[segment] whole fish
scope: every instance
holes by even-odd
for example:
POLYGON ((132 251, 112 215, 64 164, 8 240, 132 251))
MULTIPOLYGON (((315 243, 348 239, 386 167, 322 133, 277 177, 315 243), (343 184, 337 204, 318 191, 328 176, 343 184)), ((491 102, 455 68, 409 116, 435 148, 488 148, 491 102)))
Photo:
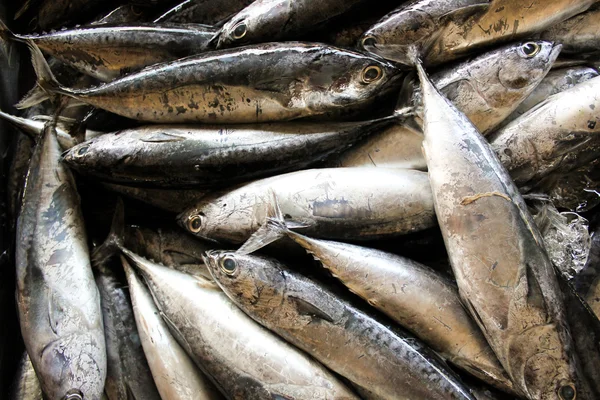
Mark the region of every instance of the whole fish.
POLYGON ((155 207, 169 212, 180 213, 191 207, 199 201, 206 195, 206 191, 202 191, 193 189, 168 189, 141 187, 128 186, 109 183, 102 183, 102 186, 110 190, 123 195, 143 202, 151 205, 155 207))
POLYGON ((575 357, 562 297, 553 267, 544 249, 541 236, 517 188, 485 139, 470 121, 436 90, 421 66, 417 63, 423 97, 424 147, 437 217, 457 282, 461 299, 482 330, 487 340, 519 392, 530 399, 544 399, 568 400, 591 398, 575 357))
POLYGON ((276 260, 226 251, 208 251, 204 260, 214 278, 230 299, 255 320, 314 357, 328 367, 369 393, 368 399, 473 399, 468 390, 434 353, 429 350, 416 339, 401 331, 388 327, 342 300, 316 283, 288 270, 276 260))
POLYGON ((201 400, 215 400, 223 398, 206 376, 202 373, 171 334, 167 324, 163 319, 153 300, 151 295, 124 258, 121 256, 127 279, 133 310, 141 341, 151 371, 162 399, 175 400, 185 400, 193 398, 201 400))
POLYGON ((127 250, 121 249, 127 258, 141 271, 158 306, 176 339, 186 350, 201 370, 209 376, 227 398, 250 400, 259 399, 264 400, 296 398, 358 399, 349 389, 321 365, 253 321, 240 310, 209 280, 188 275, 153 263, 127 250))
POLYGON ((64 162, 81 173, 92 175, 101 179, 121 183, 151 185, 162 187, 197 187, 229 184, 305 168, 329 157, 349 147, 360 138, 393 122, 395 118, 390 117, 372 121, 341 123, 279 123, 232 126, 166 126, 156 125, 131 129, 103 135, 74 147, 64 155, 64 162))
POLYGON ((228 22, 223 25, 216 44, 217 48, 231 47, 251 43, 257 43, 287 39, 293 39, 309 31, 333 18, 346 12, 361 3, 364 0, 325 0, 317 2, 306 0, 256 0, 231 18, 228 22))
POLYGON ((15 379, 11 388, 11 392, 8 398, 10 400, 43 400, 42 390, 29 356, 25 350, 20 360, 15 375, 15 379))
POLYGON ((290 230, 286 225, 276 198, 270 206, 267 221, 237 252, 243 254, 252 253, 280 237, 287 236, 307 251, 350 290, 422 340, 445 359, 486 382, 508 392, 512 391, 512 384, 478 327, 461 303, 455 283, 426 266, 404 257, 378 250, 350 244, 312 238, 290 230))
POLYGON ((112 24, 90 25, 38 35, 18 35, 11 32, 1 20, 0 23, 0 38, 5 40, 30 41, 34 43, 45 53, 56 58, 83 73, 106 82, 113 80, 128 73, 139 70, 150 65, 174 60, 206 51, 209 40, 215 35, 216 29, 210 26, 194 24, 152 24, 136 23, 132 25, 112 24))
POLYGON ((253 2, 253 0, 184 0, 155 19, 155 22, 188 23, 193 22, 205 24, 214 25, 225 20, 240 11, 253 2))
POLYGON ((500 127, 503 127, 520 117, 528 111, 551 96, 571 88, 581 83, 598 76, 598 72, 594 69, 586 66, 576 66, 551 70, 541 82, 535 88, 527 98, 516 108, 514 112, 504 119, 500 127))
POLYGON ((51 399, 98 400, 102 396, 106 374, 106 350, 99 294, 93 277, 78 196, 71 172, 59 162, 61 152, 53 130, 48 126, 39 140, 32 156, 24 193, 23 202, 17 225, 17 249, 16 256, 17 278, 17 300, 21 329, 26 347, 45 394, 51 399))
POLYGON ((554 171, 567 172, 592 161, 600 156, 600 77, 596 77, 550 97, 489 137, 492 148, 506 168, 517 185, 538 180, 554 171))
POLYGON ((96 264, 95 268, 96 282, 101 298, 107 354, 107 374, 105 386, 105 392, 109 400, 122 400, 137 399, 160 400, 160 396, 154 381, 140 341, 140 336, 136 327, 131 301, 124 285, 117 278, 116 274, 106 265, 96 264))
MULTIPOLYGON (((199 122, 238 123, 285 120, 318 115, 337 110, 364 105, 390 87, 399 77, 398 72, 391 64, 362 54, 325 45, 293 42, 265 44, 207 53, 153 66, 141 71, 94 88, 78 89, 63 87, 52 75, 41 53, 34 43, 28 41, 32 54, 34 67, 38 76, 38 85, 49 93, 65 95, 125 117, 144 121, 168 123, 199 122)), ((21 100, 18 107, 26 108, 42 100, 41 96, 21 100)))
POLYGON ((578 58, 584 55, 598 58, 600 55, 600 24, 597 23, 600 18, 600 7, 594 7, 594 9, 575 16, 559 24, 553 26, 541 34, 541 38, 545 40, 555 41, 561 43, 565 54, 576 54, 578 58))
POLYGON ((193 207, 181 214, 178 219, 181 226, 199 237, 242 244, 263 223, 270 199, 270 192, 275 193, 285 216, 305 226, 303 232, 309 235, 323 238, 357 240, 365 240, 417 231, 433 226, 435 220, 431 195, 426 173, 412 170, 377 168, 327 168, 294 172, 260 180, 223 192, 211 193, 193 207))

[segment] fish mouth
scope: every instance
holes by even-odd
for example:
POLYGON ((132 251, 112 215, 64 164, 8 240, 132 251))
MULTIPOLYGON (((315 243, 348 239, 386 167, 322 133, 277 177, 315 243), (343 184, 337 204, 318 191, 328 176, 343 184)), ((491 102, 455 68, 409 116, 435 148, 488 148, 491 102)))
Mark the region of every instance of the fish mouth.
POLYGON ((563 47, 563 45, 559 43, 560 44, 557 44, 553 42, 553 47, 548 58, 548 60, 550 63, 554 63, 560 54, 561 51, 563 47))

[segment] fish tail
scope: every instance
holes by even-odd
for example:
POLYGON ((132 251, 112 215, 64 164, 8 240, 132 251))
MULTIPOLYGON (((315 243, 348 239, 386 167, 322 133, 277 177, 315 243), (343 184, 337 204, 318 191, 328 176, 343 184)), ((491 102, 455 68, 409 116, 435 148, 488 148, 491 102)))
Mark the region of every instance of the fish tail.
POLYGON ((31 52, 31 58, 33 67, 37 77, 37 81, 36 85, 20 102, 15 105, 15 108, 22 109, 31 107, 53 97, 57 94, 68 94, 54 76, 49 66, 40 50, 34 42, 30 40, 25 41, 31 52))
POLYGON ((104 242, 99 246, 95 248, 92 254, 92 264, 98 266, 103 266, 115 255, 120 252, 124 245, 124 207, 122 199, 119 197, 117 201, 110 231, 104 242))
POLYGON ((290 233, 290 228, 286 222, 283 215, 274 192, 270 190, 271 201, 267 203, 267 211, 265 223, 236 251, 236 253, 243 254, 250 254, 276 241, 290 233))

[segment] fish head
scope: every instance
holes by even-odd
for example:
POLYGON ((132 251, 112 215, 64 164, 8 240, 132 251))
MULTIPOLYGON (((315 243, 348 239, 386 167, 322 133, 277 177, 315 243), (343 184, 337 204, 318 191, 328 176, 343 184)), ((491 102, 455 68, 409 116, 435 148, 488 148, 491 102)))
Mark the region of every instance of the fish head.
POLYGON ((423 49, 424 44, 437 29, 436 24, 431 15, 422 10, 411 8, 406 8, 390 14, 369 29, 360 37, 358 45, 360 49, 365 51, 395 62, 407 65, 413 65, 414 63, 411 57, 411 48, 423 49))
POLYGON ((63 154, 63 161, 73 168, 83 172, 108 174, 109 176, 120 170, 120 167, 125 165, 133 159, 139 149, 128 141, 120 140, 125 138, 118 135, 108 134, 110 135, 101 135, 89 140, 74 146, 63 154))
POLYGON ((494 54, 498 59, 494 63, 498 69, 497 77, 504 88, 511 90, 520 90, 529 87, 533 87, 537 86, 549 71, 560 53, 562 45, 547 41, 537 40, 534 40, 507 47, 494 54))
POLYGON ((225 293, 234 301, 247 307, 252 307, 253 311, 273 313, 282 302, 283 292, 285 288, 285 279, 282 268, 277 261, 256 255, 239 254, 234 251, 212 250, 206 252, 204 256, 204 262, 213 278, 225 293))
POLYGON ((236 47, 246 44, 268 41, 278 34, 285 21, 281 20, 283 15, 281 7, 285 7, 284 2, 254 2, 234 16, 229 21, 224 24, 219 32, 216 44, 217 49, 236 47))

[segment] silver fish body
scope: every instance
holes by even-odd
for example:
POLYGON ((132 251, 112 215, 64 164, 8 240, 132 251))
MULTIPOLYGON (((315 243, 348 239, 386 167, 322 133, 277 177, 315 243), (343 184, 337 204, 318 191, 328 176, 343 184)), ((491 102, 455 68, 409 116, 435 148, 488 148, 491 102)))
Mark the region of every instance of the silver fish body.
MULTIPOLYGON (((248 123, 289 120, 302 117, 315 116, 351 107, 363 107, 384 91, 392 88, 400 72, 389 63, 352 51, 319 44, 288 42, 264 44, 206 53, 152 66, 95 88, 77 89, 63 87, 52 75, 41 54, 33 43, 29 43, 39 85, 49 93, 62 94, 122 116, 148 122, 173 123, 195 122, 248 123)), ((18 106, 25 108, 44 100, 39 97, 23 99, 18 106)))
POLYGON ((589 398, 588 388, 575 357, 561 293, 553 267, 544 249, 541 236, 515 185, 487 142, 470 121, 436 90, 419 65, 424 105, 424 146, 435 204, 436 213, 463 302, 482 330, 487 340, 519 392, 530 399, 562 399, 589 398))
POLYGON ((147 126, 103 135, 74 147, 64 155, 64 161, 79 172, 95 176, 101 179, 122 183, 152 185, 163 187, 197 187, 229 184, 304 168, 329 157, 349 147, 360 138, 393 122, 393 117, 380 120, 361 122, 337 123, 278 123, 235 126, 147 126))
POLYGON ((442 361, 416 339, 402 332, 391 329, 337 297, 316 283, 288 270, 276 260, 230 252, 209 251, 206 256, 206 262, 215 280, 232 300, 255 320, 305 351, 334 371, 345 377, 354 384, 365 389, 368 395, 360 393, 368 399, 473 399, 468 390, 444 365, 442 361))
POLYGON ((600 18, 600 7, 594 7, 594 9, 575 16, 559 24, 553 26, 541 34, 541 38, 557 42, 563 44, 563 52, 566 54, 575 54, 579 57, 584 56, 600 56, 600 28, 598 21, 600 18))
POLYGON ((227 398, 251 400, 258 399, 299 398, 358 399, 353 393, 321 365, 256 323, 236 307, 218 287, 206 279, 195 277, 154 264, 126 250, 125 255, 142 272, 159 308, 175 337, 197 364, 213 381, 227 398))
POLYGON ((24 351, 17 368, 15 375, 15 379, 11 387, 9 400, 42 400, 43 398, 42 390, 38 379, 28 354, 24 351))
POLYGON ((272 191, 277 197, 285 216, 306 226, 303 232, 312 236, 335 239, 365 240, 414 232, 433 226, 434 222, 433 205, 426 173, 412 170, 377 168, 328 168, 299 171, 259 180, 222 193, 209 194, 195 206, 178 216, 181 226, 200 237, 235 243, 244 243, 264 221, 272 191))
POLYGON ((197 203, 206 195, 206 191, 193 189, 167 189, 121 185, 112 183, 103 182, 101 185, 110 190, 123 195, 143 202, 163 210, 170 212, 180 213, 197 203))
POLYGON ((523 115, 489 137, 492 148, 506 167, 517 185, 519 185, 542 178, 552 172, 559 170, 564 173, 590 162, 600 156, 600 77, 596 77, 550 97, 523 115))
POLYGON ((253 0, 223 0, 219 1, 209 0, 185 0, 170 9, 154 20, 154 22, 189 23, 192 22, 213 25, 223 21, 240 11, 253 2, 253 0))
POLYGON ((54 133, 48 128, 39 140, 31 160, 22 206, 17 225, 17 240, 19 244, 16 254, 17 276, 17 300, 21 329, 25 343, 45 394, 51 398, 60 399, 67 395, 78 396, 87 400, 98 400, 102 396, 106 374, 106 350, 99 294, 93 277, 78 196, 71 172, 60 163, 60 149, 54 133))
POLYGON ((126 260, 122 259, 129 287, 135 320, 138 330, 142 346, 159 393, 163 400, 185 400, 193 398, 201 400, 215 400, 223 398, 206 376, 202 373, 171 334, 168 326, 162 317, 153 300, 151 295, 129 265, 126 260))

